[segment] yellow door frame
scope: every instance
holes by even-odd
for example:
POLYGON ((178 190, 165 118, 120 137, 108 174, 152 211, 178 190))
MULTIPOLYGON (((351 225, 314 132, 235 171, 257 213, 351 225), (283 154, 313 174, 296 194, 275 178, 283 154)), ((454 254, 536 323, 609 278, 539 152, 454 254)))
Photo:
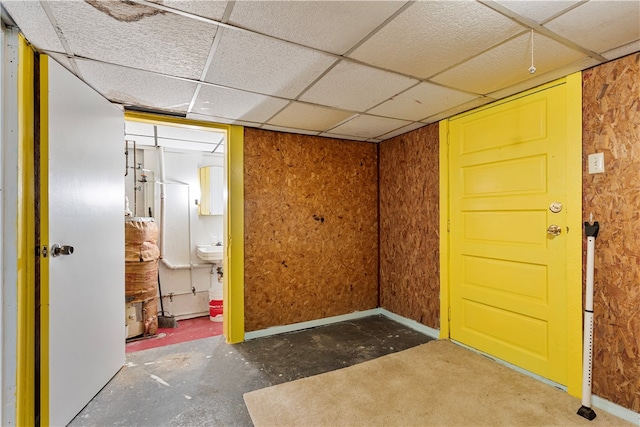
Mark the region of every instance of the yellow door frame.
MULTIPOLYGON (((476 109, 472 113, 520 98, 556 85, 565 84, 567 96, 567 206, 576 208, 567 212, 567 219, 572 230, 581 230, 582 204, 582 72, 577 72, 566 77, 476 109)), ((580 232, 571 234, 567 241, 567 350, 567 393, 578 398, 581 394, 582 359, 582 236, 580 232)), ((445 339, 450 338, 450 280, 449 276, 450 262, 449 223, 450 212, 449 193, 450 189, 449 150, 449 121, 459 116, 439 121, 439 137, 440 221, 439 225, 440 239, 440 338, 445 339)))
MULTIPOLYGON (((40 392, 36 400, 35 373, 35 321, 36 317, 35 298, 35 230, 38 225, 45 246, 48 233, 48 57, 42 54, 36 62, 36 52, 23 36, 19 34, 18 49, 18 161, 19 172, 17 210, 17 329, 16 352, 16 425, 36 425, 35 404, 40 401, 40 425, 47 425, 49 421, 49 362, 49 328, 48 257, 40 257, 40 319, 40 392), (40 126, 40 220, 36 222, 35 147, 35 127, 40 126), (36 124, 36 88, 35 83, 36 73, 39 73, 40 122, 36 124), (40 70, 35 69, 37 63, 40 70)), ((243 163, 244 129, 240 126, 216 124, 150 114, 129 112, 125 116, 127 120, 159 124, 225 130, 228 140, 225 160, 227 179, 227 195, 225 230, 227 242, 224 264, 224 298, 225 302, 223 331, 228 342, 235 343, 244 341, 244 218, 243 163)))
POLYGON ((17 208, 18 212, 17 231, 17 307, 16 390, 16 425, 35 425, 35 420, 35 306, 35 219, 34 202, 35 198, 34 169, 35 90, 34 86, 35 66, 35 52, 21 34, 18 49, 18 165, 19 171, 17 208))
POLYGON ((226 191, 227 195, 225 214, 224 233, 226 240, 224 259, 223 294, 224 305, 223 314, 223 332, 228 343, 235 343, 244 341, 244 186, 243 182, 244 172, 243 150, 244 144, 244 128, 240 126, 219 124, 147 113, 126 111, 125 120, 141 122, 150 124, 186 127, 207 130, 215 129, 225 131, 227 135, 227 146, 225 152, 226 191))

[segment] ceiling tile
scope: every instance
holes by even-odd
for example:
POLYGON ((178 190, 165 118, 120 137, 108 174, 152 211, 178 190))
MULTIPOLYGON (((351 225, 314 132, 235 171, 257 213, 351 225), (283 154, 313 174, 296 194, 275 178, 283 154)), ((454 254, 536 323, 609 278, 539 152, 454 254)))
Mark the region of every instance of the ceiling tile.
POLYGON ((344 135, 335 133, 325 132, 327 133, 322 133, 318 136, 336 139, 340 139, 365 142, 366 141, 371 138, 363 137, 359 137, 351 135, 344 135))
POLYGON ((30 42, 39 49, 44 50, 61 52, 65 52, 64 48, 58 37, 56 32, 40 3, 35 1, 28 1, 2 0, 2 4, 13 19, 30 42))
MULTIPOLYGON (((475 93, 487 94, 530 79, 536 75, 531 75, 528 70, 531 65, 531 33, 526 33, 445 72, 431 79, 435 82, 451 87, 455 87, 475 93)), ((534 37, 534 64, 537 69, 537 74, 543 74, 553 69, 580 60, 586 56, 546 37, 536 33, 534 37)))
POLYGON ((231 29, 219 30, 222 34, 211 65, 205 81, 231 87, 271 95, 294 98, 335 62, 334 57, 292 44, 245 32, 231 29))
POLYGON ((61 65, 71 72, 75 74, 74 68, 73 67, 70 61, 67 57, 66 55, 53 52, 49 52, 48 55, 61 65))
POLYGON ((460 62, 518 33, 524 29, 510 19, 474 1, 417 1, 352 53, 350 57, 387 69, 422 78, 427 78, 460 62))
POLYGON ((519 15, 526 18, 540 23, 580 2, 580 0, 553 0, 549 1, 545 0, 530 1, 514 0, 497 0, 494 2, 502 5, 515 12, 519 15))
POLYGON ((538 75, 538 73, 530 79, 501 90, 488 94, 489 97, 496 99, 501 99, 546 83, 566 76, 573 73, 598 65, 601 61, 588 57, 587 57, 580 60, 552 70, 546 73, 538 75))
POLYGON ((261 33, 336 54, 343 54, 351 48, 402 6, 404 2, 386 1, 270 1, 264 2, 240 1, 235 4, 229 23, 261 33))
POLYGON ((334 134, 349 135, 356 137, 369 138, 375 138, 410 124, 410 122, 406 121, 388 118, 376 117, 368 115, 360 115, 330 130, 330 133, 334 134))
POLYGON ((392 98, 367 112, 367 113, 383 116, 414 121, 417 121, 437 113, 441 111, 469 101, 477 97, 477 96, 429 83, 422 83, 392 98))
POLYGON ((239 90, 202 85, 192 111, 194 113, 202 114, 210 116, 218 116, 236 120, 242 120, 256 122, 263 122, 267 120, 287 105, 288 101, 263 95, 240 91, 239 90))
POLYGON ((293 102, 269 121, 268 124, 272 125, 302 129, 319 131, 323 131, 331 128, 343 121, 356 114, 353 112, 297 102, 293 102))
POLYGON ((287 127, 275 126, 266 124, 261 127, 261 129, 276 131, 280 132, 300 134, 317 136, 320 132, 316 131, 301 129, 291 128, 287 127))
POLYGON ((403 134, 422 127, 426 125, 425 123, 421 123, 417 122, 419 123, 413 123, 391 132, 380 136, 381 139, 384 140, 403 134))
POLYGON ((410 78, 347 61, 341 61, 306 92, 299 98, 302 101, 330 106, 347 110, 362 111, 368 109, 418 83, 418 81, 410 78))
POLYGON ((188 82, 151 73, 113 65, 84 60, 76 60, 77 65, 84 80, 92 87, 113 102, 159 110, 164 110, 176 112, 186 112, 196 87, 195 83, 188 82))
POLYGON ((460 105, 454 107, 447 110, 444 110, 422 120, 422 123, 427 124, 433 123, 443 119, 451 117, 458 114, 487 104, 496 100, 489 97, 481 97, 460 105))
POLYGON ((601 53, 604 57, 610 60, 618 58, 636 52, 640 52, 640 40, 638 40, 633 42, 615 49, 601 53))
POLYGON ((217 26, 130 2, 96 2, 96 8, 87 2, 71 1, 54 1, 49 4, 74 54, 89 58, 154 72, 196 79, 200 78, 216 32, 217 26))
POLYGON ((607 51, 640 39, 640 1, 589 1, 545 24, 546 27, 560 35, 580 45, 598 53, 607 51))
POLYGON ((217 116, 212 116, 195 113, 187 113, 186 118, 199 121, 216 123, 225 124, 230 124, 251 127, 259 127, 261 123, 247 121, 237 120, 225 118, 217 116))
POLYGON ((228 1, 205 0, 207 1, 197 0, 148 0, 151 2, 166 6, 175 9, 199 16, 211 19, 218 21, 222 20, 226 7, 228 1))

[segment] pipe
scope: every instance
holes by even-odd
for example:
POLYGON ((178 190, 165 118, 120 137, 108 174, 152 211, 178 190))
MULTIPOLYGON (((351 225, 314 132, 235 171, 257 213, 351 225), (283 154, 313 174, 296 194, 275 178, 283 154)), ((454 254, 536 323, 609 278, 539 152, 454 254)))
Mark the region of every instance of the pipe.
POLYGON ((164 147, 158 147, 159 162, 160 190, 160 218, 159 241, 160 259, 164 262, 163 258, 165 253, 165 230, 166 210, 165 199, 166 195, 165 190, 165 166, 164 147))
POLYGON ((173 264, 169 262, 166 258, 161 258, 162 264, 166 266, 168 268, 172 270, 188 269, 203 268, 207 268, 211 267, 212 264, 206 263, 201 263, 179 264, 173 264))
POLYGON ((595 240, 599 230, 599 226, 598 221, 592 224, 585 222, 585 233, 587 237, 586 278, 585 294, 583 358, 582 405, 578 410, 577 414, 589 420, 596 419, 596 414, 591 407, 591 393, 593 342, 593 306, 594 284, 594 264, 595 240))
POLYGON ((133 191, 134 201, 133 199, 134 208, 133 213, 134 211, 134 216, 138 216, 137 209, 137 175, 136 170, 137 162, 137 155, 136 142, 134 139, 133 144, 133 161, 134 165, 133 170, 134 168, 133 181, 133 191))

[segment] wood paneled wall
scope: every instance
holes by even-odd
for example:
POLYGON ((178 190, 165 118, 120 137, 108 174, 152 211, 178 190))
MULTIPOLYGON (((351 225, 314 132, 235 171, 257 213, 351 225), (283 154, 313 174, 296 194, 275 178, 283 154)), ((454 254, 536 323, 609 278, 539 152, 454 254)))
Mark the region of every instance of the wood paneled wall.
POLYGON ((259 330, 272 326, 285 325, 375 308, 378 304, 378 217, 377 146, 373 144, 275 132, 245 128, 244 151, 245 231, 245 331, 259 330))
POLYGON ((593 390, 594 394, 637 412, 640 410, 640 53, 637 53, 583 72, 583 158, 585 167, 583 174, 583 218, 588 219, 591 212, 601 226, 595 245, 593 390), (589 175, 586 162, 588 154, 604 152, 606 173, 589 175))
POLYGON ((380 143, 379 159, 380 165, 379 181, 380 191, 380 301, 384 309, 434 328, 439 328, 439 167, 439 124, 435 123, 380 143))

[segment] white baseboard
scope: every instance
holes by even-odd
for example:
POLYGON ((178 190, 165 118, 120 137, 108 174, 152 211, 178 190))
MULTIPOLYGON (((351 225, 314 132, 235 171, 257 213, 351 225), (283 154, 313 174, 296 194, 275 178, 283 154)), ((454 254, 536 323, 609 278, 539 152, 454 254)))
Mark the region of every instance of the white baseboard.
MULTIPOLYGON (((640 427, 640 414, 592 394, 592 409, 595 408, 600 409, 608 413, 640 427)), ((507 367, 565 392, 567 391, 567 387, 559 384, 512 364, 499 359, 493 356, 470 347, 456 341, 450 340, 455 344, 482 355, 493 360, 498 363, 507 367)), ((576 413, 578 408, 576 407, 576 413)))
POLYGON ((640 427, 640 413, 635 412, 631 410, 618 405, 600 397, 594 395, 592 398, 592 406, 603 410, 611 414, 631 423, 632 424, 640 427))
POLYGON ((386 317, 412 329, 431 337, 435 339, 439 339, 439 330, 429 327, 418 322, 398 315, 387 310, 379 307, 379 314, 383 315, 386 317))
POLYGON ((381 308, 373 309, 309 321, 280 326, 270 327, 262 330, 246 332, 244 339, 248 340, 302 330, 366 317, 376 315, 382 315, 401 324, 435 339, 439 338, 439 330, 428 327, 408 318, 403 317, 381 308))
POLYGON ((381 314, 379 308, 357 312, 309 321, 280 326, 270 327, 262 330, 247 332, 246 331, 244 339, 249 340, 269 336, 292 332, 331 324, 381 314))
MULTIPOLYGON (((377 308, 364 311, 287 325, 272 327, 261 330, 249 332, 245 333, 245 340, 249 340, 264 337, 297 331, 366 317, 376 315, 382 315, 401 324, 435 339, 439 339, 439 330, 429 327, 410 319, 398 315, 382 308, 377 308)), ((597 396, 592 396, 592 405, 624 420, 640 427, 640 414, 606 400, 597 396)), ((562 390, 566 391, 566 387, 560 385, 518 367, 485 354, 488 357, 517 371, 562 390)), ((483 353, 459 343, 455 343, 478 353, 483 353)))

